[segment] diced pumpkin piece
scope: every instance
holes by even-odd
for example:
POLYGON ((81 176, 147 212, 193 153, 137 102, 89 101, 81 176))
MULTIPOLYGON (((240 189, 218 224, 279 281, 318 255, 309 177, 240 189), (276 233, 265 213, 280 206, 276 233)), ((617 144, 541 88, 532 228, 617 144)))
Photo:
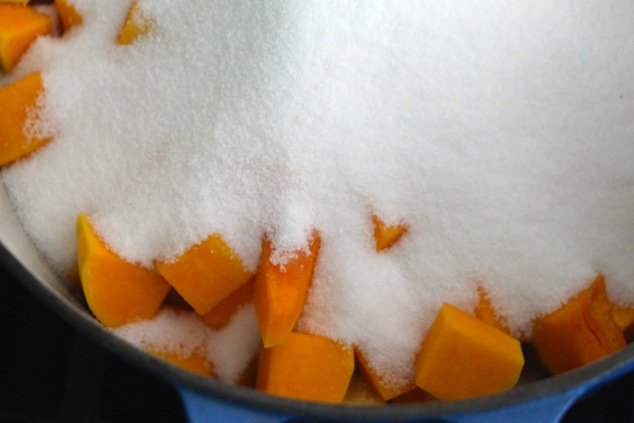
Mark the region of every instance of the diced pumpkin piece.
POLYGON ((117 41, 118 45, 128 45, 134 42, 138 38, 148 33, 153 25, 152 20, 148 18, 138 6, 138 2, 134 1, 131 5, 122 28, 119 34, 117 41))
POLYGON ((380 405, 385 404, 385 400, 379 394, 368 380, 362 372, 354 372, 349 385, 345 396, 343 402, 356 405, 380 405))
POLYGON ((231 293, 208 312, 202 316, 204 322, 214 330, 220 330, 229 323, 232 317, 237 311, 239 308, 253 300, 254 282, 254 278, 251 278, 250 280, 231 293))
POLYGON ((40 73, 33 73, 11 84, 0 89, 0 166, 5 165, 28 155, 49 142, 51 138, 39 138, 27 134, 24 129, 29 117, 29 113, 36 109, 39 96, 44 92, 43 84, 40 73))
POLYGON ((37 37, 51 33, 53 28, 53 20, 50 16, 37 12, 34 8, 16 4, 4 4, 0 3, 0 66, 4 72, 10 72, 18 62, 23 54, 37 37))
POLYGON ((551 313, 536 319, 533 330, 533 342, 539 356, 549 371, 558 374, 592 362, 624 347, 626 343, 623 333, 615 321, 613 315, 613 307, 607 296, 604 277, 600 274, 590 286, 558 309, 551 313))
POLYGON ((374 370, 369 363, 362 350, 355 346, 355 355, 357 359, 358 367, 382 398, 385 401, 390 400, 407 392, 415 388, 414 380, 399 383, 395 383, 374 370))
POLYGON ((87 216, 80 215, 77 222, 78 252, 78 266, 82 288, 89 307, 99 321, 107 327, 115 327, 143 319, 147 320, 154 317, 170 288, 168 283, 156 271, 126 261, 111 251, 95 232, 87 216))
POLYGON ((269 239, 264 239, 258 271, 255 278, 254 295, 254 303, 263 344, 267 348, 283 344, 293 329, 302 311, 312 278, 314 268, 320 244, 320 237, 315 231, 308 245, 309 252, 299 251, 282 266, 271 262, 272 249, 269 239))
POLYGON ((28 0, 0 0, 0 4, 4 3, 9 4, 14 4, 25 5, 30 1, 28 0))
POLYGON ((81 14, 77 11, 73 4, 68 2, 67 0, 55 0, 55 4, 61 21, 64 32, 69 31, 73 26, 79 25, 83 22, 83 18, 81 14))
POLYGON ((162 261, 157 263, 156 267, 163 276, 199 315, 204 315, 232 292, 248 281, 252 274, 245 267, 241 259, 225 242, 219 234, 213 234, 199 244, 193 246, 174 261, 162 261))
POLYGON ((374 227, 375 247, 377 252, 380 252, 390 247, 394 244, 404 235, 407 230, 405 226, 401 224, 388 226, 380 219, 375 214, 372 217, 374 227))
POLYGON ((210 361, 204 353, 199 350, 195 350, 186 356, 179 352, 175 351, 160 350, 155 350, 150 347, 146 347, 147 351, 177 366, 189 371, 205 376, 212 376, 214 368, 213 362, 210 361))
POLYGON ((422 343, 415 362, 415 381, 417 386, 440 400, 459 400, 492 394, 508 390, 517 384, 524 362, 521 346, 519 341, 449 304, 444 303, 422 343))
POLYGON ((497 329, 510 335, 510 331, 508 327, 502 323, 500 318, 494 310, 489 298, 484 289, 480 285, 477 290, 478 292, 478 303, 477 303, 474 311, 475 317, 497 329))
POLYGON ((344 399, 348 386, 354 370, 354 356, 352 348, 346 346, 324 337, 293 332, 288 337, 286 342, 282 345, 270 348, 261 348, 259 356, 257 384, 257 388, 270 394, 303 400, 338 403, 344 399))

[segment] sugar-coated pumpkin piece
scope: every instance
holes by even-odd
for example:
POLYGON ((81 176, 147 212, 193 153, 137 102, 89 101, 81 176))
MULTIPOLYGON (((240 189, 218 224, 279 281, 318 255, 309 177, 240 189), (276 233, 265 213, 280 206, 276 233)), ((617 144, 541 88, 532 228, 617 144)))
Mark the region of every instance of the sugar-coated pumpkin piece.
POLYGON ((249 280, 253 274, 246 269, 241 259, 222 238, 219 234, 212 234, 199 244, 194 245, 179 257, 172 261, 161 261, 156 264, 156 268, 170 284, 199 315, 204 315, 230 294, 249 280))
POLYGON ((271 347, 283 344, 293 329, 301 314, 311 282, 320 244, 320 236, 314 231, 309 242, 308 251, 298 251, 282 265, 272 263, 271 258, 273 251, 270 241, 265 237, 263 243, 259 266, 255 279, 254 292, 254 303, 262 340, 265 347, 271 347))
POLYGON ((415 388, 414 380, 408 381, 394 382, 374 370, 368 361, 363 351, 359 348, 355 346, 354 350, 359 370, 363 373, 374 388, 379 394, 383 400, 387 401, 399 396, 415 388))
POLYGON ((355 405, 384 405, 386 402, 371 384, 363 373, 355 371, 351 379, 345 396, 343 402, 355 405))
POLYGON ((138 320, 148 320, 155 316, 170 288, 169 284, 155 271, 127 261, 111 251, 105 243, 99 238, 87 216, 82 214, 77 221, 78 255, 78 266, 81 284, 88 306, 99 321, 107 327, 117 327, 138 320))
POLYGON ((626 343, 622 330, 614 320, 613 307, 607 296, 604 277, 600 274, 590 286, 556 310, 537 319, 534 324, 532 340, 539 356, 548 370, 555 375, 592 362, 625 347, 626 343))
POLYGON ((124 24, 119 34, 117 41, 118 45, 128 45, 134 42, 138 38, 148 33, 153 25, 152 20, 148 18, 138 6, 138 2, 134 1, 131 5, 126 17, 124 24))
POLYGON ((179 351, 153 349, 152 347, 146 347, 145 349, 150 353, 159 357, 183 369, 205 376, 212 376, 214 369, 214 365, 202 351, 198 350, 192 351, 186 355, 179 351))
POLYGON ((502 320, 494 310, 489 298, 483 287, 479 286, 477 290, 478 292, 478 302, 474 310, 475 317, 497 329, 502 331, 510 335, 510 330, 502 321, 502 320))
POLYGON ((244 305, 252 301, 253 300, 254 282, 254 278, 252 278, 247 282, 234 291, 221 301, 208 312, 202 316, 203 321, 214 330, 219 330, 226 326, 230 321, 233 315, 244 305))
POLYGON ((73 4, 68 2, 67 0, 55 0, 55 4, 61 21, 64 32, 69 31, 73 26, 79 25, 83 22, 83 18, 81 14, 77 11, 73 4))
POLYGON ((394 245, 405 233, 407 229, 403 224, 391 225, 387 225, 375 215, 373 215, 372 219, 374 227, 375 247, 377 252, 380 252, 394 245))
POLYGON ((449 304, 444 303, 422 343, 415 361, 415 381, 417 386, 440 400, 458 400, 472 398, 497 393, 510 389, 517 384, 524 362, 521 346, 518 340, 449 304))
POLYGON ((50 138, 39 137, 34 134, 30 134, 25 131, 25 126, 29 119, 30 114, 38 108, 38 98, 43 94, 44 90, 42 79, 40 73, 36 72, 0 89, 0 166, 8 164, 21 158, 25 157, 49 142, 50 138))
POLYGON ((270 394, 296 399, 334 403, 340 403, 344 398, 354 370, 354 354, 351 348, 329 339, 321 336, 292 332, 284 344, 270 348, 260 348, 256 388, 270 394))
POLYGON ((37 12, 34 8, 18 4, 6 4, 0 3, 0 66, 4 72, 10 72, 19 61, 21 57, 35 40, 40 36, 50 34, 53 28, 53 20, 50 16, 37 12))

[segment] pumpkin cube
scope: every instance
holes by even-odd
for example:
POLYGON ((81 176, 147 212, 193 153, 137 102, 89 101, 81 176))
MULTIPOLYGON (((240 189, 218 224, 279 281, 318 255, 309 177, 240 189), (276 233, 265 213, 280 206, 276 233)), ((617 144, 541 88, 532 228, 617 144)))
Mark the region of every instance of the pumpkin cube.
POLYGON ((0 145, 0 166, 8 164, 30 154, 50 141, 50 138, 40 138, 25 132, 25 126, 28 122, 30 113, 37 109, 38 99, 44 91, 42 79, 40 73, 34 73, 0 89, 0 145))
POLYGON ((604 277, 600 274, 590 286, 558 309, 536 320, 533 331, 533 342, 539 356, 549 371, 554 374, 558 374, 592 362, 626 346, 626 342, 622 330, 614 320, 613 307, 607 296, 604 277))
POLYGON ((69 31, 73 26, 79 25, 83 22, 83 18, 81 14, 77 11, 73 4, 68 2, 67 0, 55 0, 55 4, 61 21, 64 32, 69 31))
POLYGON ((88 306, 99 321, 107 327, 116 327, 139 320, 148 320, 155 316, 170 288, 169 284, 155 271, 127 261, 112 252, 96 233, 87 216, 80 215, 77 222, 78 252, 78 266, 81 284, 88 306))
POLYGON ((517 384, 524 362, 520 342, 516 339, 445 302, 440 310, 422 343, 415 362, 415 381, 417 386, 440 400, 459 400, 492 394, 508 390, 517 384))
POLYGON ((234 291, 221 301, 202 317, 205 324, 215 330, 219 330, 226 326, 230 321, 233 315, 244 305, 252 301, 253 300, 254 282, 254 278, 252 278, 247 282, 234 291))
POLYGON ((324 337, 293 332, 288 337, 286 342, 282 345, 270 348, 261 348, 258 363, 257 388, 270 394, 296 399, 321 402, 338 403, 344 399, 354 370, 354 356, 352 348, 346 346, 324 337))
POLYGON ((374 227, 375 247, 376 251, 379 252, 385 250, 393 245, 404 235, 407 229, 403 224, 393 225, 387 225, 375 215, 373 215, 372 219, 374 227))
POLYGON ((225 242, 219 234, 213 234, 200 243, 191 247, 179 257, 173 261, 161 261, 156 264, 156 268, 170 284, 199 315, 204 315, 221 301, 251 278, 252 273, 246 270, 241 259, 225 242))
POLYGON ((272 248, 268 239, 264 239, 259 267, 255 280, 254 301, 258 322, 263 343, 266 348, 283 344, 293 329, 301 314, 312 279, 313 271, 315 265, 320 244, 319 235, 315 232, 309 243, 309 252, 297 251, 283 266, 271 263, 272 248))
POLYGON ((127 45, 132 44, 135 40, 149 32, 153 25, 153 23, 143 12, 138 6, 138 2, 134 1, 131 5, 122 28, 119 34, 117 41, 118 45, 127 45))
POLYGON ((8 4, 0 3, 0 66, 4 72, 9 72, 13 69, 20 59, 22 55, 39 36, 44 35, 51 34, 53 27, 53 20, 50 16, 37 12, 34 8, 18 4, 8 4))

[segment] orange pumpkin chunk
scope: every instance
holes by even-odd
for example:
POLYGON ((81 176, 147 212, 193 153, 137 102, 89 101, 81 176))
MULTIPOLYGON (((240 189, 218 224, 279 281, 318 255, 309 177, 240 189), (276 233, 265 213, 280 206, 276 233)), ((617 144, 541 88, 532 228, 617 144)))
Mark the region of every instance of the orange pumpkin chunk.
POLYGON ((475 317, 495 328, 510 335, 510 330, 507 326, 503 324, 500 318, 494 310, 492 305, 488 296, 482 287, 478 287, 478 302, 474 310, 475 317))
POLYGON ((150 319, 154 317, 170 288, 168 283, 156 272, 136 264, 131 263, 123 259, 110 250, 95 232, 88 218, 84 215, 80 215, 77 222, 78 250, 78 267, 83 291, 89 307, 99 321, 107 327, 115 327, 142 319, 150 319))
POLYGON ((272 248, 268 239, 264 240, 260 259, 259 268, 255 278, 254 295, 254 303, 263 344, 267 348, 283 344, 293 329, 302 311, 312 278, 314 268, 320 244, 319 235, 315 232, 309 243, 309 252, 299 251, 283 265, 273 264, 270 260, 272 252, 272 248))
POLYGON ((401 224, 388 226, 374 214, 372 217, 374 227, 375 247, 377 252, 380 252, 390 247, 398 241, 406 232, 406 227, 401 224))
POLYGON ((368 380, 363 373, 358 372, 354 372, 350 382, 345 396, 343 402, 358 405, 380 405, 385 404, 385 400, 379 394, 368 380))
POLYGON ((253 300, 254 282, 254 278, 252 278, 247 282, 234 291, 221 301, 206 314, 202 316, 204 322, 214 330, 219 330, 226 326, 239 308, 253 300))
POLYGON ((324 337, 292 332, 284 344, 271 348, 261 348, 259 356, 257 382, 257 388, 267 393, 296 399, 335 403, 341 402, 344 398, 354 370, 354 356, 352 348, 346 346, 324 337))
POLYGON ((83 22, 83 18, 76 9, 73 4, 69 4, 66 0, 55 0, 55 4, 61 21, 64 32, 69 31, 73 26, 79 25, 83 22))
POLYGON ((29 113, 36 109, 39 96, 43 93, 44 89, 40 73, 33 73, 1 89, 0 90, 0 166, 5 165, 28 155, 49 142, 51 138, 41 138, 27 134, 24 129, 29 117, 29 113))
POLYGON ((595 280, 590 287, 571 299, 559 309, 536 320, 533 331, 533 341, 538 355, 550 372, 558 374, 592 362, 624 347, 626 342, 621 329, 614 320, 613 313, 613 307, 607 296, 604 277, 600 275, 595 280))
POLYGON ((248 281, 253 274, 246 270, 241 259, 224 241, 220 235, 214 233, 202 242, 193 246, 174 261, 164 261, 156 263, 156 268, 183 298, 200 315, 204 315, 232 292, 248 281))
POLYGON ((205 354, 198 350, 194 350, 189 355, 184 355, 180 352, 163 350, 156 350, 150 347, 144 347, 147 351, 183 369, 205 376, 212 376, 214 368, 213 363, 209 360, 205 354))
POLYGON ((118 45, 128 45, 134 42, 138 38, 148 33, 154 24, 143 12, 138 6, 138 2, 134 1, 131 5, 122 28, 119 34, 117 41, 118 45))
POLYGON ((517 384, 524 363, 524 359, 519 341, 455 307, 444 303, 422 343, 415 362, 415 384, 439 400, 459 400, 497 393, 510 389, 517 384))
POLYGON ((37 37, 52 33, 53 21, 51 17, 38 12, 33 8, 17 4, 4 4, 0 3, 0 64, 3 71, 8 72, 12 70, 18 62, 23 54, 37 37))
POLYGON ((400 383, 395 383, 391 381, 375 371, 370 365, 361 349, 355 347, 355 353, 359 369, 360 369, 374 388, 385 401, 390 400, 403 394, 415 388, 415 385, 413 381, 408 381, 400 383))

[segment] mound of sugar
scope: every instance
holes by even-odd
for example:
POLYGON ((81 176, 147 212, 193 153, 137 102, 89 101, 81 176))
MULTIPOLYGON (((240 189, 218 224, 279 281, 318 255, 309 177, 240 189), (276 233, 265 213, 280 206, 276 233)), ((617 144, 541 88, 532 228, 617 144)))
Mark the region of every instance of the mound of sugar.
POLYGON ((55 140, 32 157, 2 170, 2 176, 26 229, 60 273, 73 266, 75 253, 74 223, 78 213, 89 213, 106 241, 124 257, 150 266, 156 258, 172 257, 211 233, 219 231, 252 270, 256 268, 262 234, 267 233, 281 252, 304 247, 313 227, 321 232, 322 248, 300 328, 361 346, 374 366, 397 381, 410 378, 415 351, 443 300, 469 311, 475 301, 476 286, 482 284, 515 333, 529 333, 532 318, 551 310, 588 284, 599 271, 606 275, 609 294, 616 301, 634 303, 633 227, 630 212, 634 207, 634 37, 634 3, 626 0, 552 1, 519 1, 514 3, 383 1, 344 2, 316 0, 268 2, 254 1, 155 0, 138 2, 155 23, 151 32, 130 46, 118 47, 114 42, 130 1, 85 1, 75 2, 85 22, 60 38, 40 38, 11 79, 42 68, 46 92, 39 130, 55 133, 55 140), (392 249, 378 255, 373 248, 371 214, 389 223, 404 222, 410 230, 392 249))
POLYGON ((161 309, 154 319, 135 322, 113 329, 116 334, 141 348, 159 353, 173 353, 185 359, 195 352, 199 352, 205 356, 213 363, 215 375, 222 381, 236 383, 249 363, 256 355, 259 347, 260 337, 253 303, 239 309, 226 327, 218 331, 213 330, 203 323, 201 319, 193 312, 178 311, 168 308, 161 309))

